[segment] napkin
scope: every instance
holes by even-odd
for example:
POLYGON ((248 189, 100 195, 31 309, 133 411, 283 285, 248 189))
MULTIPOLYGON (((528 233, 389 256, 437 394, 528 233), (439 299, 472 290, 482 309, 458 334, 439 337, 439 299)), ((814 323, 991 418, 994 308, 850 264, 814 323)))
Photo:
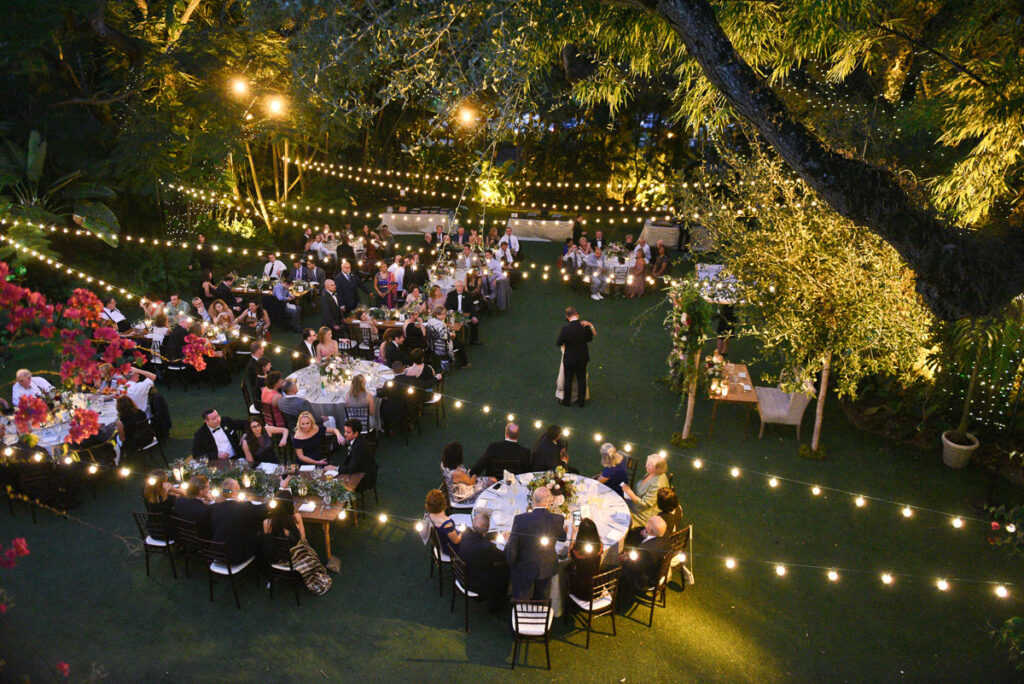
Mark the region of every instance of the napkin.
POLYGON ((311 512, 315 511, 316 507, 316 502, 308 502, 298 507, 299 512, 311 512))
POLYGON ((278 464, 270 463, 260 463, 258 468, 264 472, 269 475, 273 475, 277 472, 278 464))
POLYGON ((303 465, 299 468, 300 472, 312 472, 316 469, 314 465, 303 465))
POLYGON ((503 481, 509 484, 515 481, 515 475, 507 470, 503 470, 503 481))
POLYGON ((611 519, 614 527, 627 527, 631 519, 630 515, 628 513, 619 511, 611 515, 611 519))

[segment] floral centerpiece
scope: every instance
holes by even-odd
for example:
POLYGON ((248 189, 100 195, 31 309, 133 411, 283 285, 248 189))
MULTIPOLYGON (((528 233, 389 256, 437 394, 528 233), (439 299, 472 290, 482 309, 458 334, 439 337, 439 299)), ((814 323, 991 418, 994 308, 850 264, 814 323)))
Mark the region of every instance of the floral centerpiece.
POLYGON ((318 363, 318 370, 323 386, 335 387, 350 383, 355 373, 351 359, 346 356, 335 356, 323 360, 318 363))
POLYGON ((368 314, 372 320, 377 321, 384 321, 388 320, 388 313, 385 309, 378 307, 372 307, 368 309, 368 314))
POLYGON ((558 466, 554 470, 539 473, 531 480, 527 484, 531 499, 535 490, 541 487, 548 487, 553 497, 552 505, 558 508, 564 516, 570 513, 570 505, 576 503, 577 495, 574 478, 567 473, 563 466, 558 466))
POLYGON ((459 330, 464 325, 469 322, 470 316, 464 313, 451 310, 446 312, 446 323, 455 330, 459 330))
POLYGON ((603 252, 606 257, 624 257, 628 256, 629 252, 624 244, 617 242, 606 243, 606 245, 603 252))

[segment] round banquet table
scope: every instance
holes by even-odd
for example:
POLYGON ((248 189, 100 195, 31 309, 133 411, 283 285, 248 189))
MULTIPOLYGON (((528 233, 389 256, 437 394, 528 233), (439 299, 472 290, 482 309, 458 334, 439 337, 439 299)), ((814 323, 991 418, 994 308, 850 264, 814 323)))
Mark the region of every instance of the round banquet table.
MULTIPOLYGON (((620 545, 631 525, 631 519, 628 507, 622 497, 605 485, 596 480, 578 475, 567 475, 575 480, 577 493, 576 501, 569 506, 570 510, 580 510, 583 518, 590 517, 595 523, 606 554, 618 552, 620 545)), ((524 473, 516 477, 512 485, 500 482, 483 491, 478 497, 473 511, 487 510, 491 517, 490 532, 501 533, 496 543, 502 550, 516 515, 526 512, 529 493, 527 485, 538 473, 524 473)), ((568 561, 561 558, 568 552, 568 542, 558 542, 555 547, 560 557, 560 572, 551 583, 552 606, 556 616, 561 616, 568 561)))
MULTIPOLYGON (((101 428, 101 436, 105 431, 110 434, 110 429, 118 419, 116 408, 116 397, 111 395, 87 394, 75 394, 73 401, 74 408, 86 408, 96 411, 101 428)), ((57 448, 64 444, 70 428, 70 417, 68 419, 50 426, 35 428, 31 431, 38 439, 38 445, 52 455, 57 448)), ((13 429, 7 433, 13 435, 13 429)))
MULTIPOLYGON (((298 396, 308 400, 312 406, 315 417, 320 420, 326 417, 333 417, 339 429, 346 419, 345 406, 345 398, 350 388, 350 382, 322 388, 318 366, 313 364, 288 376, 298 384, 298 396)), ((379 428, 380 402, 376 397, 377 391, 387 382, 394 379, 394 372, 382 364, 363 360, 355 360, 353 364, 357 373, 364 375, 366 379, 367 392, 374 397, 375 414, 371 417, 372 427, 379 428)))

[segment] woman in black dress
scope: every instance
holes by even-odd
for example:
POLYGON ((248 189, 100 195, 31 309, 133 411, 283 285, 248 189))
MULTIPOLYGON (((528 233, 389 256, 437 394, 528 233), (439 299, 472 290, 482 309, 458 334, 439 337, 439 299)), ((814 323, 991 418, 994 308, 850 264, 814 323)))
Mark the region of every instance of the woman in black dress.
POLYGON ((171 484, 167 481, 165 471, 155 470, 150 473, 143 491, 143 498, 147 512, 159 514, 163 520, 163 526, 162 530, 156 528, 148 530, 150 536, 163 541, 174 539, 173 526, 170 520, 176 498, 175 492, 171 484))
POLYGON ((602 559, 603 547, 594 521, 590 518, 583 518, 577 528, 575 537, 569 551, 570 564, 569 568, 570 588, 570 593, 578 598, 589 600, 592 590, 594 577, 599 571, 602 559))
POLYGON ((260 419, 250 419, 242 445, 243 451, 247 462, 251 464, 268 463, 279 463, 274 447, 274 437, 280 435, 279 447, 286 447, 289 433, 287 428, 264 425, 260 419))

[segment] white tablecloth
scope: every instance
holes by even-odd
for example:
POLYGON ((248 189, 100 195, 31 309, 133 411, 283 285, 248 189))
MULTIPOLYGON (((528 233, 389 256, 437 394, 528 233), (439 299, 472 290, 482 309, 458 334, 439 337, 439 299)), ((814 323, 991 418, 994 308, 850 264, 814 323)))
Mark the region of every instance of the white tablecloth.
POLYGON ((644 238, 647 244, 652 246, 656 245, 658 240, 663 240, 667 248, 671 249, 678 243, 679 233, 679 225, 673 225, 666 226, 662 225, 658 225, 648 219, 645 223, 639 237, 644 238))
MULTIPOLYGON (((339 429, 346 419, 345 408, 345 398, 350 388, 350 383, 322 388, 318 367, 314 364, 291 374, 287 377, 296 381, 299 390, 297 395, 310 401, 315 416, 318 420, 329 416, 334 418, 339 429)), ((366 378, 367 392, 374 397, 375 408, 379 409, 379 401, 376 398, 377 390, 394 377, 394 372, 382 364, 357 359, 354 363, 356 371, 366 378)), ((379 411, 378 409, 372 419, 375 428, 379 428, 379 411)))
MULTIPOLYGON (((73 400, 74 408, 87 408, 98 412, 100 425, 104 428, 108 428, 118 420, 116 408, 116 397, 104 395, 78 394, 73 400)), ((55 448, 63 444, 70 429, 70 418, 53 426, 34 429, 33 434, 39 439, 38 446, 53 454, 55 448)))
POLYGON ((531 218, 509 218, 506 225, 512 227, 514 235, 521 240, 538 240, 564 242, 565 239, 571 237, 573 221, 571 218, 567 219, 533 217, 531 218))
POLYGON ((395 234, 416 234, 434 232, 436 225, 443 225, 446 233, 452 216, 451 212, 439 213, 421 213, 415 214, 390 212, 383 215, 381 225, 387 224, 391 232, 395 234))
POLYGON ((719 304, 734 304, 736 300, 734 293, 734 287, 737 282, 735 276, 723 273, 724 265, 718 264, 696 263, 696 273, 698 280, 708 282, 701 285, 701 295, 707 302, 719 304))

